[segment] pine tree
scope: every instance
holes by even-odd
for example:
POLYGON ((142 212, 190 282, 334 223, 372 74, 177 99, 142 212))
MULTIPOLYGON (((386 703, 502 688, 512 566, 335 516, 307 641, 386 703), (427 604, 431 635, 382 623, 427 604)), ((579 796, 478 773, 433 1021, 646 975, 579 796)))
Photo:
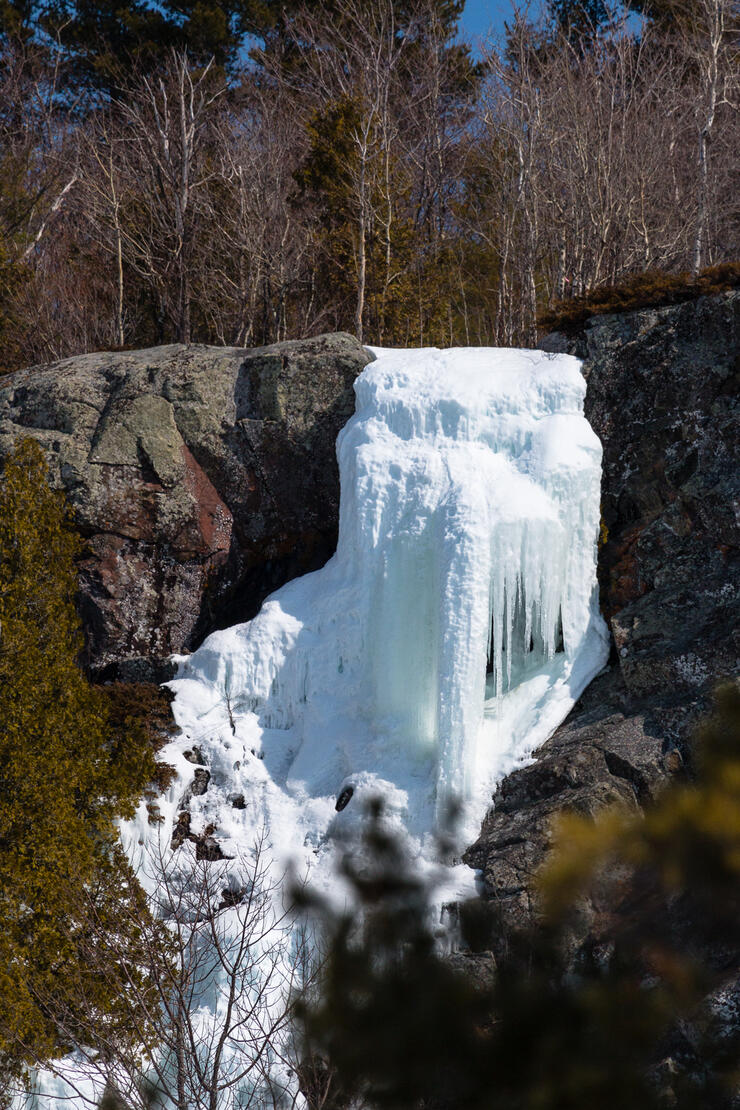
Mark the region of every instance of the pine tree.
POLYGON ((569 37, 583 37, 587 38, 594 35, 600 27, 609 21, 611 14, 609 5, 603 0, 550 0, 549 5, 550 13, 556 25, 560 29, 569 37))
POLYGON ((133 72, 151 73, 163 65, 170 50, 186 51, 196 63, 205 63, 214 58, 217 65, 229 70, 236 65, 246 35, 253 32, 266 21, 265 7, 260 0, 183 0, 179 2, 140 0, 98 3, 93 0, 51 0, 47 4, 34 0, 0 0, 0 37, 55 43, 65 74, 77 88, 120 95, 133 72))
MULTIPOLYGON (((112 929, 135 909, 140 918, 147 914, 144 897, 118 846, 113 817, 132 815, 138 797, 156 771, 151 747, 143 731, 114 728, 105 692, 90 685, 76 663, 83 642, 74 603, 77 586, 75 560, 81 549, 61 496, 48 488, 44 456, 36 443, 27 439, 7 458, 0 482, 0 1074, 18 1074, 24 1066, 70 1050, 80 1017, 88 1028, 95 1015, 109 1035, 126 1036, 126 1030, 115 1030, 117 1002, 130 974, 139 977, 125 958, 115 967, 105 957, 106 927, 112 929)), ((136 937, 129 937, 129 955, 135 964, 136 937)))

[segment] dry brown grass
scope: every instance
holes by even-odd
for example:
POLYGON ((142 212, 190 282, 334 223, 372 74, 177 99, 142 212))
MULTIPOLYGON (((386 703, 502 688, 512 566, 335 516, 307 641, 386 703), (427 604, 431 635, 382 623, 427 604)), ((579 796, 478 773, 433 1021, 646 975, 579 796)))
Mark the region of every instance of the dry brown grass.
POLYGON ((729 262, 703 270, 694 280, 689 273, 672 274, 661 271, 648 271, 618 285, 598 287, 584 296, 558 302, 538 317, 538 326, 542 333, 557 331, 571 335, 581 330, 587 320, 592 316, 681 303, 736 288, 740 285, 740 262, 729 262))

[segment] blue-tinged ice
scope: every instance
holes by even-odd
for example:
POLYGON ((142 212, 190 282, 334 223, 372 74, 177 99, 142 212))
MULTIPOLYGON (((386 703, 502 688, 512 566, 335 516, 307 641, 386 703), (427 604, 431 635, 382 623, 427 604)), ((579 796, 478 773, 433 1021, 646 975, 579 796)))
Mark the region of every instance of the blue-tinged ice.
MULTIPOLYGON (((544 741, 607 659, 607 633, 598 611, 595 568, 599 517, 601 445, 583 415, 585 384, 576 358, 533 351, 486 349, 375 350, 376 358, 356 380, 357 412, 340 434, 337 446, 341 484, 338 552, 322 570, 294 581, 272 595, 254 621, 210 636, 197 652, 181 660, 175 708, 179 723, 190 735, 222 727, 227 699, 248 755, 256 744, 263 758, 260 774, 305 816, 298 823, 314 845, 329 832, 318 815, 350 780, 360 792, 391 792, 410 832, 422 838, 452 798, 462 802, 466 835, 473 838, 496 781, 544 741)), ((229 789, 253 790, 255 769, 248 757, 230 779, 229 789)), ((238 830, 221 826, 221 836, 240 835, 238 830)))
MULTIPOLYGON (((183 753, 196 745, 211 774, 206 793, 187 799, 195 834, 209 825, 236 872, 264 831, 276 877, 290 864, 328 892, 334 887, 336 846, 362 819, 363 799, 382 794, 387 812, 417 846, 421 868, 431 856, 434 829, 452 799, 462 804, 461 840, 474 840, 497 781, 545 741, 608 658, 608 636, 597 605, 596 560, 600 510, 601 445, 583 415, 585 384, 576 358, 533 351, 484 349, 374 350, 375 359, 356 380, 356 413, 337 439, 341 494, 338 551, 323 569, 287 584, 269 598, 253 621, 211 635, 193 655, 180 658, 173 708, 181 733, 162 755, 177 768, 179 779, 159 802, 163 823, 152 828, 144 809, 122 829, 123 842, 152 894, 158 878, 152 862, 167 847, 194 769, 183 753), (348 806, 337 813, 335 799, 349 785, 354 791, 348 806)), ((449 898, 474 892, 473 872, 460 865, 450 869, 449 898)), ((218 982, 213 982, 200 1010, 204 1033, 218 1022, 218 982)), ((186 866, 194 847, 185 843, 175 855, 186 866)), ((36 1106, 54 1106, 41 1096, 36 1106)))

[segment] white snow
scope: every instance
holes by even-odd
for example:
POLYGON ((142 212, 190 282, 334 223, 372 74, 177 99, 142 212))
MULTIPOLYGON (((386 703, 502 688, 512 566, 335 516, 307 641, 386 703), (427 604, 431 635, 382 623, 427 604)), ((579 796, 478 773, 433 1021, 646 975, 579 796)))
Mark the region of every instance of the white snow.
MULTIPOLYGON (((338 552, 323 569, 289 583, 270 597, 254 620, 211 635, 193 655, 179 658, 174 711, 181 733, 163 756, 178 769, 178 781, 161 803, 163 840, 167 843, 194 769, 182 753, 196 745, 212 775, 207 792, 189 801, 195 833, 211 823, 226 855, 244 855, 264 823, 276 875, 289 863, 328 891, 334 888, 335 845, 362 819, 363 800, 380 793, 393 820, 406 830, 423 867, 432 854, 433 829, 453 798, 462 804, 461 841, 474 840, 496 783, 544 742, 607 660, 607 633, 597 608, 595 571, 602 447, 583 415, 585 385, 577 359, 530 350, 484 349, 373 350, 376 358, 356 380, 356 413, 337 439, 341 493, 338 552), (335 812, 335 798, 349 784, 355 793, 344 811, 335 812), (231 805, 240 793, 246 808, 231 805)), ((124 844, 144 875, 152 834, 144 810, 122 830, 124 844)), ((446 898, 474 892, 474 874, 459 864, 450 869, 446 898)))
MULTIPOLYGON (((315 846, 346 818, 332 817, 335 796, 350 781, 359 794, 374 790, 380 781, 391 784, 410 833, 422 837, 452 796, 464 803, 466 835, 474 836, 494 783, 547 737, 606 659, 607 635, 596 606, 595 562, 599 515, 601 446, 582 414, 585 385, 576 358, 533 351, 478 349, 389 351, 375 348, 376 357, 356 382, 357 411, 338 438, 341 494, 338 552, 323 569, 288 584, 269 598, 254 621, 211 635, 197 652, 180 660, 175 712, 184 733, 205 745, 214 780, 250 797, 257 811, 263 794, 290 820, 273 831, 286 853, 296 851, 296 825, 315 846), (227 702, 237 727, 231 735, 227 702)), ((220 836, 240 835, 240 826, 220 828, 220 836)))

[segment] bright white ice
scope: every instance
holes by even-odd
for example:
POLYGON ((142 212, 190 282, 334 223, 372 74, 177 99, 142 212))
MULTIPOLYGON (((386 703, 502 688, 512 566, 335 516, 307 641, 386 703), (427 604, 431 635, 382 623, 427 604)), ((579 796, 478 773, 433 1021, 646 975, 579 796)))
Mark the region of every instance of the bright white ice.
MULTIPOLYGON (((277 874, 289 861, 331 890, 335 846, 361 818, 365 798, 382 794, 388 811, 407 831, 424 867, 436 822, 453 798, 462 803, 461 840, 474 840, 496 783, 544 742, 607 660, 607 632, 598 612, 595 576, 602 446, 583 416, 585 385, 576 358, 508 349, 375 350, 376 358, 356 380, 356 411, 336 443, 342 484, 338 552, 323 569, 287 584, 267 600, 255 620, 211 635, 193 655, 180 658, 174 712, 182 733, 162 755, 176 766, 180 779, 160 805, 164 823, 156 832, 167 844, 194 767, 181 753, 197 745, 211 774, 208 791, 190 801, 194 833, 212 823, 225 855, 243 855, 265 825, 277 874), (355 793, 345 810, 335 812, 335 798, 350 784, 355 793), (237 794, 244 795, 245 809, 231 806, 237 794)), ((128 851, 144 868, 151 832, 143 809, 138 819, 122 829, 128 851)), ((448 896, 472 894, 474 874, 461 865, 451 869, 448 896)))
POLYGON ((282 851, 320 848, 360 808, 363 794, 385 792, 411 832, 420 837, 432 829, 435 813, 453 797, 465 802, 466 834, 474 838, 494 783, 545 740, 606 660, 606 631, 597 610, 595 568, 599 515, 601 445, 582 414, 585 386, 577 359, 531 351, 484 349, 381 351, 356 382, 357 411, 338 438, 341 494, 338 552, 322 570, 293 581, 270 597, 255 620, 209 637, 198 651, 180 661, 175 713, 187 739, 204 743, 213 777, 201 819, 218 821, 221 838, 240 840, 246 816, 226 814, 220 790, 244 792, 252 814, 266 814, 282 851), (334 815, 334 799, 350 783, 356 794, 343 815, 334 815), (231 735, 229 706, 238 730, 231 735))

